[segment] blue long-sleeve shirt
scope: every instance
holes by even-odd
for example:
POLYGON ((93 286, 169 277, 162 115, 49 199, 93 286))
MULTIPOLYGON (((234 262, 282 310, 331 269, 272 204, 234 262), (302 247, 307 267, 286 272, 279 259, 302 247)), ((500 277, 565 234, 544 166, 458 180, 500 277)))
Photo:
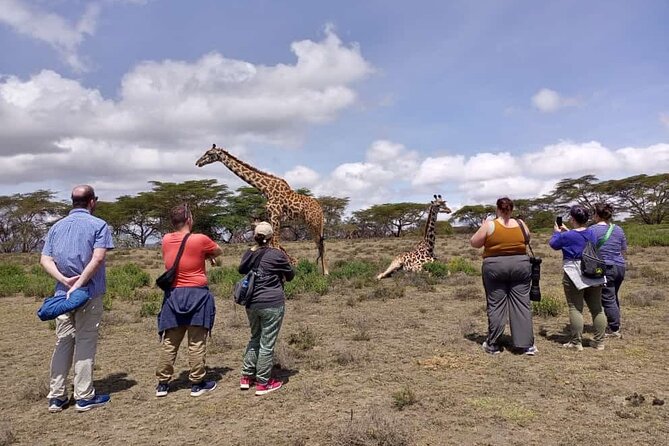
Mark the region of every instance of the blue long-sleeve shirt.
POLYGON ((571 230, 564 232, 554 232, 548 244, 555 250, 562 250, 564 260, 580 260, 582 257, 582 253, 586 245, 586 239, 589 240, 596 245, 597 241, 597 237, 590 228, 581 231, 575 230, 571 230))

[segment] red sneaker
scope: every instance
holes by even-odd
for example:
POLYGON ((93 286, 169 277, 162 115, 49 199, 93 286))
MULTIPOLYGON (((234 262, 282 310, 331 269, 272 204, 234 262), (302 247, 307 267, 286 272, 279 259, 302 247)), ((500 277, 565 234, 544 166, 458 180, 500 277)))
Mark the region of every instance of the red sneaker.
POLYGON ((273 391, 278 390, 282 386, 282 382, 274 379, 270 378, 266 384, 257 384, 256 389, 255 395, 258 396, 264 395, 273 391))
POLYGON ((253 376, 247 375, 242 375, 240 379, 240 389, 243 390, 248 390, 251 386, 255 384, 255 379, 253 376))

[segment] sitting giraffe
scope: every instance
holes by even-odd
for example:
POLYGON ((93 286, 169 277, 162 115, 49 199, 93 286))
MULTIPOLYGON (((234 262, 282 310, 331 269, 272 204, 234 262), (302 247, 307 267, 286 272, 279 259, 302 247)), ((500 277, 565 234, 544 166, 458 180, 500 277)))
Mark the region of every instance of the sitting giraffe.
POLYGON ((319 259, 323 274, 328 275, 328 267, 325 257, 324 234, 324 218, 322 208, 317 199, 293 191, 285 180, 276 176, 263 172, 238 159, 222 148, 217 148, 215 144, 201 157, 197 160, 196 165, 200 167, 217 161, 222 163, 243 180, 260 191, 267 199, 266 210, 269 215, 274 234, 270 245, 283 249, 280 245, 280 226, 282 217, 304 220, 318 248, 318 254, 317 263, 319 259))
POLYGON ((435 231, 438 213, 450 213, 451 211, 447 206, 441 195, 434 195, 434 199, 430 204, 423 239, 414 249, 397 256, 391 263, 387 270, 377 276, 378 280, 388 277, 397 270, 402 269, 409 271, 420 271, 423 265, 434 261, 435 231))

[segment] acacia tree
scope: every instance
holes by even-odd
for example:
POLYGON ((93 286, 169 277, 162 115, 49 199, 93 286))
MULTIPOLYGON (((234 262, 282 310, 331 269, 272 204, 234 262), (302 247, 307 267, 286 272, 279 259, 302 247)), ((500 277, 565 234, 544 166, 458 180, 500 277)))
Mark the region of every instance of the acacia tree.
POLYGON ((495 215, 496 209, 495 205, 467 205, 462 207, 452 214, 452 218, 456 221, 463 222, 472 229, 480 227, 482 221, 491 215, 495 215))
POLYGON ((49 226, 59 218, 66 215, 69 207, 66 203, 55 200, 55 192, 48 190, 38 190, 34 192, 7 196, 0 196, 0 250, 4 252, 31 252, 38 248, 42 242, 47 232, 49 226))
POLYGON ((659 174, 651 176, 643 174, 617 180, 611 180, 600 183, 598 187, 603 193, 612 198, 612 200, 621 210, 626 211, 634 218, 646 224, 660 224, 669 217, 669 174, 659 174))
POLYGON ((341 198, 330 196, 319 196, 318 200, 322 207, 324 216, 325 232, 326 237, 342 237, 345 235, 345 231, 343 227, 343 217, 345 210, 348 205, 350 200, 349 197, 341 198))
POLYGON ((409 228, 418 224, 425 213, 426 209, 425 204, 415 203, 390 203, 373 206, 367 209, 360 210, 353 213, 353 217, 362 236, 384 236, 390 234, 400 238, 403 230, 409 228))
POLYGON ((564 211, 574 204, 578 204, 588 209, 591 214, 594 213, 594 203, 606 201, 612 197, 597 184, 598 180, 594 175, 586 175, 575 179, 567 178, 558 182, 552 192, 544 198, 551 203, 556 212, 559 210, 564 211))
POLYGON ((222 240, 226 242, 237 242, 246 241, 245 235, 251 230, 254 222, 268 219, 265 207, 267 200, 258 189, 248 186, 242 186, 237 189, 236 194, 228 198, 224 214, 219 221, 226 231, 222 240))

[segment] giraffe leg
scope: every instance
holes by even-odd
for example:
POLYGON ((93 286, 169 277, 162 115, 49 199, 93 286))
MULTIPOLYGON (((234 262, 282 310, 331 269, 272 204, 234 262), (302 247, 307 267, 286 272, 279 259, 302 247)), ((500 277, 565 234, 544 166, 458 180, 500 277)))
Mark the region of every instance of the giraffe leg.
POLYGON ((322 224, 310 224, 311 235, 315 242, 318 252, 318 256, 316 260, 316 264, 320 261, 323 275, 329 275, 328 265, 325 256, 325 247, 323 227, 322 224))
POLYGON ((388 268, 382 273, 376 276, 377 280, 379 280, 388 277, 394 272, 402 267, 402 260, 398 257, 393 260, 388 268))

